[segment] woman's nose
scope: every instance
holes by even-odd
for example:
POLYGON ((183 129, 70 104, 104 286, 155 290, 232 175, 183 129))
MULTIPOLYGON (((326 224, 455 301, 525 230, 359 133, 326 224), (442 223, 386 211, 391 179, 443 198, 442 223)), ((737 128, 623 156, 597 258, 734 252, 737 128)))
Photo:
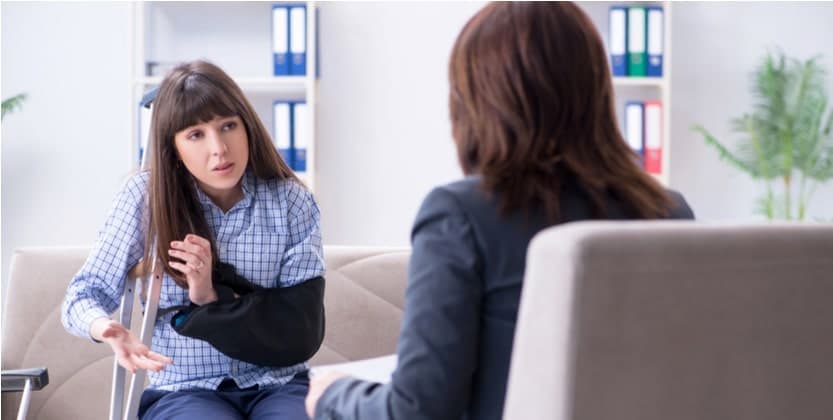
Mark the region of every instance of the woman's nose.
POLYGON ((213 132, 209 135, 211 151, 212 155, 216 155, 218 156, 223 154, 227 152, 228 148, 225 142, 217 132, 213 132))

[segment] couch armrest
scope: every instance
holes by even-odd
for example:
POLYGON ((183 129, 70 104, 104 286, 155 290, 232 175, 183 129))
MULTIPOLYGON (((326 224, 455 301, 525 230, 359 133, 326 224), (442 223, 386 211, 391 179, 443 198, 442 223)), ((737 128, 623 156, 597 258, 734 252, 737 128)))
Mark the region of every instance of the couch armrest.
POLYGON ((24 391, 27 381, 30 381, 30 390, 39 390, 49 384, 48 368, 44 367, 31 368, 14 370, 3 370, 1 374, 2 378, 2 392, 20 392, 24 391))

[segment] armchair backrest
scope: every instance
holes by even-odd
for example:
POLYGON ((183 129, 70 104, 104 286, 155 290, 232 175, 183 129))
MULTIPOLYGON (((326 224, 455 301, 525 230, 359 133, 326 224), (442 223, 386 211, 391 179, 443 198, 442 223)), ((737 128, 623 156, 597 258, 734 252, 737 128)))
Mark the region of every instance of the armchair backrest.
POLYGON ((656 221, 652 222, 582 222, 551 228, 540 233, 530 244, 513 352, 504 419, 593 419, 646 420, 732 419, 736 420, 833 419, 833 224, 760 224, 731 226, 689 222, 656 221))

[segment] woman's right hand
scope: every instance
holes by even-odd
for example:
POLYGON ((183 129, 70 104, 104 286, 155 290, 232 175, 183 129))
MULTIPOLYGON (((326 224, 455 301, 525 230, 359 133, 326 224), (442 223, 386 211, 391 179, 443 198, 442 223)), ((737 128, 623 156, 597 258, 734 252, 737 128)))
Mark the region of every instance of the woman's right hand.
POLYGON ((119 364, 126 369, 133 373, 138 369, 142 369, 151 370, 157 372, 165 368, 165 366, 172 363, 171 359, 163 355, 152 351, 137 338, 133 333, 118 322, 108 319, 103 318, 96 321, 93 327, 93 337, 105 342, 110 345, 114 352, 119 364))

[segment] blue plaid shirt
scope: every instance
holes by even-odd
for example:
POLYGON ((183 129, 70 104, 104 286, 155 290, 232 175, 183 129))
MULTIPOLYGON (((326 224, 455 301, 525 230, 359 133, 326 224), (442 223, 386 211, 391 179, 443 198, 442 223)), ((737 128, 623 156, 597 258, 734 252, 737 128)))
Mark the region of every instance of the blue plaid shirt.
MULTIPOLYGON (((254 283, 267 287, 287 287, 324 274, 324 266, 320 232, 320 213, 311 193, 294 180, 260 180, 250 171, 246 171, 242 183, 244 198, 225 214, 197 187, 199 200, 215 241, 220 260, 234 265, 238 273, 254 283)), ((110 316, 118 307, 128 272, 143 256, 146 221, 146 195, 149 173, 142 172, 129 179, 119 194, 95 245, 82 268, 71 281, 62 309, 62 323, 69 333, 89 339, 91 323, 97 318, 110 316)), ((306 363, 280 368, 264 367, 233 359, 220 352, 206 342, 179 335, 170 327, 171 312, 156 321, 151 349, 173 359, 173 363, 158 373, 150 372, 150 388, 171 391, 187 389, 215 389, 224 378, 233 378, 239 387, 281 385, 287 383, 296 374, 309 368, 306 363)), ((166 273, 163 278, 159 308, 190 304, 187 290, 178 287, 166 273)))

